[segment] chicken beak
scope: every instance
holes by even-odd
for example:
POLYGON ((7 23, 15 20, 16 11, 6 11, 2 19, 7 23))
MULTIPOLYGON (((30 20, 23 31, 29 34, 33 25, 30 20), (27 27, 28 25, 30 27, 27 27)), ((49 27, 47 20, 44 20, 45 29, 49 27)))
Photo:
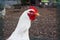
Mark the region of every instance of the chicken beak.
POLYGON ((38 13, 34 14, 37 16, 40 16, 40 14, 38 13))

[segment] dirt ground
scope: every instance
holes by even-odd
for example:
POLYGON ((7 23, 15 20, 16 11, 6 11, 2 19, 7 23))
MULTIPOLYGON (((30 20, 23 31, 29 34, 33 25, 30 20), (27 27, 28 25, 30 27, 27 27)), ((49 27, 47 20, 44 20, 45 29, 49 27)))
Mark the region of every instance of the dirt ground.
MULTIPOLYGON (((37 17, 36 21, 33 21, 30 29, 30 36, 31 40, 57 40, 57 33, 56 28, 57 30, 56 17, 56 8, 41 8, 37 7, 37 9, 38 9, 40 14, 42 15, 38 17, 37 17)), ((21 14, 27 9, 28 9, 29 6, 24 6, 20 9, 16 9, 10 8, 12 9, 6 9, 6 11, 7 11, 5 16, 4 19, 4 37, 5 39, 9 37, 16 27, 18 20, 21 14)))

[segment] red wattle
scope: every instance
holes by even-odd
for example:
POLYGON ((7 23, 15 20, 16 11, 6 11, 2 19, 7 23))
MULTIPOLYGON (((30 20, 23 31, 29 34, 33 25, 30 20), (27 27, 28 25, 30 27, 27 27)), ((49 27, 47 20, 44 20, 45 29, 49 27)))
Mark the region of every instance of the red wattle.
POLYGON ((28 14, 28 15, 31 21, 32 19, 32 21, 35 20, 36 16, 34 14, 32 15, 33 14, 28 14))

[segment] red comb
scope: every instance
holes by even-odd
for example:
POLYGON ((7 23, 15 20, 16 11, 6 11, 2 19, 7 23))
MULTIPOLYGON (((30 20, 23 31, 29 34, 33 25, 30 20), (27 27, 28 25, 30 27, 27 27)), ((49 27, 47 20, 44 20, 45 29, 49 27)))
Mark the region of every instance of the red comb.
POLYGON ((36 13, 38 13, 38 11, 36 7, 34 6, 30 6, 29 9, 31 9, 35 10, 36 13))

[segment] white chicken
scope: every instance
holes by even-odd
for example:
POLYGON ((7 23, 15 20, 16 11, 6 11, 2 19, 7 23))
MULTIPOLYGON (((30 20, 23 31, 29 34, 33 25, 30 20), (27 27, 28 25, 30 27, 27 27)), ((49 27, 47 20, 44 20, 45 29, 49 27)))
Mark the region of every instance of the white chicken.
POLYGON ((35 20, 36 16, 40 15, 38 14, 38 10, 33 6, 30 6, 30 8, 28 10, 24 11, 22 15, 20 16, 17 26, 15 30, 7 40, 30 40, 29 37, 29 29, 31 25, 31 21, 35 20))

